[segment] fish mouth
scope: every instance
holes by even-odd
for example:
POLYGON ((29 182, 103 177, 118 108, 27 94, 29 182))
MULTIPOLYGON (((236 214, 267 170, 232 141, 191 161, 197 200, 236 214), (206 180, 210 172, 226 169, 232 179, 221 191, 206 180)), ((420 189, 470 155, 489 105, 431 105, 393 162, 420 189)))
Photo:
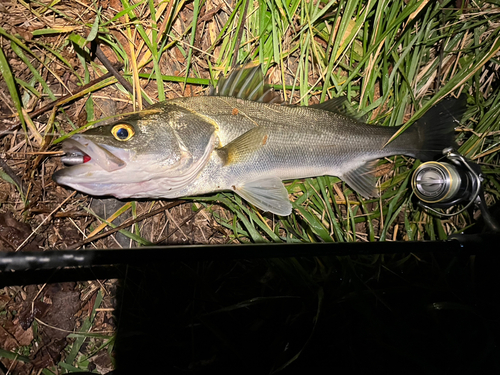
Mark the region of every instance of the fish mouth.
POLYGON ((74 135, 73 137, 65 141, 62 146, 63 150, 66 154, 61 159, 64 164, 69 166, 87 163, 95 164, 107 172, 111 172, 122 168, 126 166, 126 163, 101 145, 93 142, 87 138, 81 135, 74 135))
POLYGON ((81 135, 75 135, 63 142, 62 147, 65 154, 61 159, 66 167, 54 173, 53 180, 59 184, 71 186, 79 180, 86 179, 93 175, 101 174, 97 172, 113 172, 125 167, 127 163, 108 149, 105 145, 98 144, 92 141, 88 138, 81 135))

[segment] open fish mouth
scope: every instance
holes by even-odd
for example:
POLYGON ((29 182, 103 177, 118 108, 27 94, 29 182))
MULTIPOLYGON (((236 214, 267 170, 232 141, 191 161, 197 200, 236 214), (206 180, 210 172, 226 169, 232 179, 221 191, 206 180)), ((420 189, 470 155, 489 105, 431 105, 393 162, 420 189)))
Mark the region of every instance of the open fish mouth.
POLYGON ((105 171, 110 172, 120 169, 126 166, 126 163, 107 149, 93 142, 86 137, 79 135, 74 135, 72 138, 65 141, 62 147, 66 154, 61 159, 64 164, 70 166, 88 163, 97 165, 105 171))
POLYGON ((84 192, 95 195, 102 195, 109 194, 109 189, 111 189, 116 182, 116 171, 120 174, 120 170, 126 167, 130 156, 128 151, 94 142, 88 137, 81 135, 74 135, 70 139, 63 141, 62 148, 66 154, 61 158, 66 167, 59 170, 53 174, 52 178, 57 184, 65 185, 84 192))

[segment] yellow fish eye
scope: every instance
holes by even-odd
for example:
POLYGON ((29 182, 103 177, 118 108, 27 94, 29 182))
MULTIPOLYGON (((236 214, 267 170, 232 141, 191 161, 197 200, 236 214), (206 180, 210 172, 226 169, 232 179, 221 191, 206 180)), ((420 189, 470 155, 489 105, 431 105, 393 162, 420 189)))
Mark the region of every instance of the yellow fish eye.
POLYGON ((117 124, 119 125, 115 125, 112 129, 111 132, 115 138, 119 141, 126 141, 132 138, 135 133, 134 129, 131 125, 125 124, 117 124))

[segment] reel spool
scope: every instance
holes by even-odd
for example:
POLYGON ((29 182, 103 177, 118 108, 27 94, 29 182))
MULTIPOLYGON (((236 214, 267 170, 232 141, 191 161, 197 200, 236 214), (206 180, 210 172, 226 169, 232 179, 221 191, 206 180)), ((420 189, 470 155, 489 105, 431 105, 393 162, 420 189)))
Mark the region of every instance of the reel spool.
POLYGON ((450 148, 443 150, 443 153, 449 162, 432 161, 421 164, 415 171, 411 180, 412 189, 419 200, 418 204, 423 207, 439 215, 448 217, 456 215, 467 209, 478 197, 480 193, 482 180, 480 167, 476 164, 466 160, 462 155, 450 148), (435 208, 446 209, 458 204, 468 202, 460 211, 450 214, 444 213, 436 210, 435 208))

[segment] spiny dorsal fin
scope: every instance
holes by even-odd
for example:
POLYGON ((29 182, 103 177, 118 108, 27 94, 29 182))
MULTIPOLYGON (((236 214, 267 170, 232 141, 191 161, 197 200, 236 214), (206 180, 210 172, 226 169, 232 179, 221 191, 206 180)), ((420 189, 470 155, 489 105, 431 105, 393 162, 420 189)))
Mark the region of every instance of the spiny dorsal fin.
POLYGON ((244 65, 231 71, 228 77, 220 77, 215 88, 211 87, 208 95, 215 96, 223 96, 232 97, 266 103, 276 103, 280 101, 280 96, 265 82, 263 73, 260 65, 253 66, 249 65, 244 65))
POLYGON ((234 140, 218 150, 219 154, 224 161, 226 166, 232 164, 245 160, 259 149, 267 144, 268 138, 268 133, 264 127, 255 127, 235 139, 234 140))

